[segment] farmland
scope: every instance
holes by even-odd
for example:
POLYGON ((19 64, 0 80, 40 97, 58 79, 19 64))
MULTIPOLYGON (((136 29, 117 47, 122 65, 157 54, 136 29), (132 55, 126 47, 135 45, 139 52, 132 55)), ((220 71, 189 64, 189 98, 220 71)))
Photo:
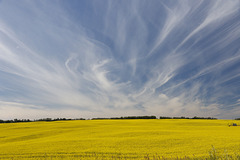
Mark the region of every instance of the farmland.
POLYGON ((5 124, 0 124, 0 159, 74 159, 151 159, 172 158, 200 158, 208 157, 212 154, 224 157, 233 157, 238 158, 240 150, 240 126, 233 126, 229 127, 228 123, 239 122, 231 120, 201 120, 183 119, 179 120, 175 119, 167 120, 154 119, 154 120, 83 120, 64 121, 44 122, 11 123, 5 124))

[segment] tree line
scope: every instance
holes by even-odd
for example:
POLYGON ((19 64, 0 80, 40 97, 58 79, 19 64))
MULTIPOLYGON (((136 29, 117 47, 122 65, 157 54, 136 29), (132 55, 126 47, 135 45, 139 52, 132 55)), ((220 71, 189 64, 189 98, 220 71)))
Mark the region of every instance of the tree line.
MULTIPOLYGON (((158 118, 155 116, 128 116, 124 117, 119 117, 103 118, 97 118, 87 119, 90 120, 110 120, 127 119, 208 119, 213 120, 218 118, 210 117, 199 117, 195 116, 191 118, 189 117, 183 117, 185 116, 177 117, 171 117, 161 116, 158 118)), ((61 121, 78 120, 87 120, 83 118, 77 118, 73 119, 69 118, 43 118, 41 119, 37 119, 33 120, 27 119, 21 119, 5 120, 1 120, 0 118, 0 123, 11 123, 26 122, 30 122, 43 121, 47 122, 54 121, 61 121)), ((238 120, 240 120, 240 118, 235 119, 238 120)))
POLYGON ((78 118, 74 119, 66 118, 54 118, 56 119, 52 118, 43 118, 41 119, 37 119, 33 120, 27 119, 20 119, 6 120, 1 120, 0 118, 0 123, 12 123, 25 122, 29 122, 44 121, 59 121, 74 120, 86 120, 83 118, 78 118))
POLYGON ((92 118, 92 120, 108 119, 157 119, 157 117, 155 116, 128 116, 126 117, 119 117, 105 118, 92 118))
POLYGON ((168 117, 160 116, 159 119, 210 119, 214 120, 218 118, 210 117, 200 117, 196 116, 192 117, 183 117, 185 116, 177 117, 168 117))

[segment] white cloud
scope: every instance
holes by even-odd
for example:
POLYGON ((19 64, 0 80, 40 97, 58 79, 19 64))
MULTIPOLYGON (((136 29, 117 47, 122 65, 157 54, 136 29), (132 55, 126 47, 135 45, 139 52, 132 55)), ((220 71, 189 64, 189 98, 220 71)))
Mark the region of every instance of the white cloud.
MULTIPOLYGON (((0 106, 5 114, 0 116, 7 118, 16 118, 50 116, 77 117, 112 116, 151 114, 175 116, 181 115, 190 116, 217 116, 224 113, 217 103, 206 104, 200 95, 207 91, 202 89, 204 85, 208 86, 217 84, 205 84, 200 80, 196 82, 194 80, 217 70, 225 65, 231 64, 235 61, 239 61, 239 54, 233 54, 228 57, 215 61, 209 65, 202 64, 196 72, 175 81, 176 77, 181 77, 179 70, 199 57, 204 57, 203 52, 190 47, 179 50, 193 37, 204 29, 210 30, 202 33, 206 36, 219 25, 224 23, 230 17, 237 12, 239 1, 233 1, 224 4, 224 1, 212 2, 202 12, 194 13, 203 6, 203 1, 195 3, 188 1, 183 1, 173 5, 160 3, 164 9, 161 13, 163 18, 159 27, 157 23, 150 24, 140 2, 127 4, 117 4, 108 0, 108 6, 104 15, 97 26, 86 28, 90 23, 79 20, 75 22, 60 2, 56 7, 54 2, 33 2, 27 1, 22 5, 12 6, 6 2, 2 3, 0 14, 0 74, 4 77, 0 78, 4 85, 0 85, 0 106), (200 22, 182 37, 169 40, 173 33, 184 31, 184 23, 190 23, 189 13, 205 17, 200 22), (10 15, 4 8, 16 10, 16 14, 10 15), (151 33, 152 25, 158 26, 155 33, 151 33), (189 82, 194 82, 190 87, 183 86, 189 82), (192 48, 194 52, 190 56, 186 56, 192 48), (11 90, 14 95, 3 93, 11 90), (28 20, 35 17, 34 21, 28 20), (148 44, 150 38, 152 43, 148 44), (9 79, 8 83, 4 78, 9 79), (37 3, 41 3, 40 8, 37 3), (17 25, 20 20, 21 24, 17 25)), ((236 23, 230 32, 226 27, 222 32, 227 35, 208 47, 218 46, 220 50, 235 41, 240 30, 236 23)), ((218 83, 233 79, 237 75, 233 73, 226 77, 222 77, 218 83)), ((95 12, 98 13, 98 5, 92 4, 95 8, 95 12)), ((196 37, 196 43, 203 38, 196 37)))

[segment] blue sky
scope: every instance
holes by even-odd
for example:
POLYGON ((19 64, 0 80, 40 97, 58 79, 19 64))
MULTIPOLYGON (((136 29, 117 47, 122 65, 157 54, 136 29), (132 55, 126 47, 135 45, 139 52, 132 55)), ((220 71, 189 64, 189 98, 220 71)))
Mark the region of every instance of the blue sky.
POLYGON ((235 118, 240 117, 240 0, 183 0, 179 1, 171 0, 133 0, 129 1, 117 0, 50 0, 23 0, 19 1, 11 0, 0 0, 0 119, 27 118, 31 119, 49 117, 55 118, 59 117, 76 118, 108 117, 138 115, 175 116, 208 116, 220 118, 235 118))

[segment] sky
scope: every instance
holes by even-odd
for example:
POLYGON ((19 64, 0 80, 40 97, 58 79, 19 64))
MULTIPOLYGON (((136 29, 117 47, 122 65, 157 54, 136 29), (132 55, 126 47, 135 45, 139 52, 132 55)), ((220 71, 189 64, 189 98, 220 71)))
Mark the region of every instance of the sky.
POLYGON ((49 117, 54 118, 84 118, 150 115, 161 116, 192 116, 214 117, 222 119, 231 119, 240 117, 240 0, 125 0, 41 0, 0 0, 0 119, 36 119, 49 117))

